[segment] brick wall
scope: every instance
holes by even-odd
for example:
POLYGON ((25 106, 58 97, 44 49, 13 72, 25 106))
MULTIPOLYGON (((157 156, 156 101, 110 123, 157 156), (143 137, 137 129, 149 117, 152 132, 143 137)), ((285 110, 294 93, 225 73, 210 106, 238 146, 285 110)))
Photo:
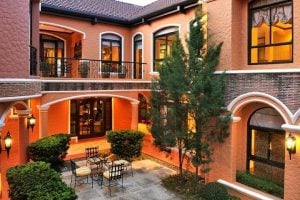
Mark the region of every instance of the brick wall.
POLYGON ((260 92, 268 94, 278 99, 283 103, 289 108, 291 112, 295 112, 299 109, 300 105, 300 73, 299 72, 295 73, 264 73, 228 74, 227 76, 226 91, 226 95, 225 99, 227 105, 233 100, 237 97, 243 94, 251 92, 260 92))
POLYGON ((89 90, 118 90, 139 89, 151 89, 150 85, 152 84, 148 83, 137 83, 131 82, 125 83, 127 82, 117 83, 107 83, 99 82, 95 83, 91 82, 72 82, 68 83, 66 82, 56 83, 55 83, 46 82, 42 83, 42 91, 68 91, 89 90))
POLYGON ((10 97, 27 96, 40 94, 41 87, 41 83, 39 82, 0 82, 0 98, 6 97, 10 97))

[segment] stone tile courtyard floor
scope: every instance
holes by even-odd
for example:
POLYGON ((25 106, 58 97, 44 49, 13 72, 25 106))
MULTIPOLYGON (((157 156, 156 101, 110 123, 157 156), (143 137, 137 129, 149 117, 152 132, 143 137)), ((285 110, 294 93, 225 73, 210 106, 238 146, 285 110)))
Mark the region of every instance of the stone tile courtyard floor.
MULTIPOLYGON (((109 189, 106 185, 101 187, 95 180, 94 184, 92 189, 91 179, 89 179, 89 184, 84 183, 80 185, 76 185, 75 190, 79 200, 103 200, 107 199, 118 200, 180 200, 180 198, 173 193, 169 191, 162 186, 161 180, 162 178, 172 174, 176 174, 176 171, 149 159, 145 159, 132 162, 133 171, 134 175, 132 177, 130 169, 124 176, 123 189, 121 185, 113 186, 111 192, 111 197, 109 193, 109 189)), ((63 180, 68 184, 70 184, 71 178, 71 173, 69 170, 62 173, 63 180)), ((76 161, 76 164, 80 166, 85 166, 86 164, 85 159, 80 161, 76 161)))

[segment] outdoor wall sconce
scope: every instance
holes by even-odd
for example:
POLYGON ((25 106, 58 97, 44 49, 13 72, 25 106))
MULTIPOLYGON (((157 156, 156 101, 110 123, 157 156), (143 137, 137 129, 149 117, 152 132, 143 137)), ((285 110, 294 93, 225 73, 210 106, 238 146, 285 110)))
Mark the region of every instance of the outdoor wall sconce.
POLYGON ((296 137, 290 134, 289 135, 286 139, 286 142, 287 150, 289 153, 290 161, 291 159, 291 154, 295 154, 296 152, 296 137))
POLYGON ((36 123, 36 119, 33 115, 33 114, 29 116, 28 115, 27 122, 27 126, 28 130, 30 127, 33 133, 33 129, 36 123))
POLYGON ((1 139, 2 139, 0 134, 0 154, 2 151, 6 151, 7 153, 7 157, 9 157, 9 153, 11 148, 12 142, 12 138, 9 131, 8 131, 5 137, 4 138, 5 149, 2 150, 2 146, 1 143, 2 143, 1 139))

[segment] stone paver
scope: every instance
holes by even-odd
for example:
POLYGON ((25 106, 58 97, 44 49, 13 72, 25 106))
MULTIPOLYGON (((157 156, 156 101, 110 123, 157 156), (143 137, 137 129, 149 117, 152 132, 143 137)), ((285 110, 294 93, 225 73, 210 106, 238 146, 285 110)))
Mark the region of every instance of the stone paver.
MULTIPOLYGON (((173 193, 165 189, 161 184, 161 178, 176 173, 173 169, 168 168, 148 159, 136 161, 132 163, 134 174, 132 177, 130 172, 124 175, 124 179, 123 188, 119 185, 117 186, 113 186, 111 191, 112 195, 109 195, 109 188, 105 186, 100 186, 95 180, 93 189, 89 178, 89 184, 85 184, 77 185, 75 189, 79 200, 103 200, 107 199, 118 200, 180 200, 180 198, 173 193)), ((68 184, 70 184, 71 176, 71 171, 67 171, 62 174, 63 180, 68 184)), ((80 166, 85 166, 85 160, 77 161, 76 164, 80 166)))

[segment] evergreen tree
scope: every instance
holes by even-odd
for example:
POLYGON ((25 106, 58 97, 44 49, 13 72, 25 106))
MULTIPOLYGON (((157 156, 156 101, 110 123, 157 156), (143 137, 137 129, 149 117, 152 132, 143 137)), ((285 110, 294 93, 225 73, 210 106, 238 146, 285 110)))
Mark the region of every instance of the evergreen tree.
POLYGON ((185 54, 181 43, 177 35, 177 40, 173 44, 171 50, 171 57, 166 58, 159 69, 160 77, 153 82, 153 87, 151 99, 151 110, 152 124, 151 131, 155 139, 155 144, 163 148, 167 146, 174 146, 176 145, 179 151, 179 166, 180 176, 182 173, 182 169, 185 153, 188 149, 185 144, 188 133, 187 124, 187 119, 186 121, 188 110, 187 105, 182 103, 182 96, 186 93, 188 84, 188 82, 186 69, 185 54))
POLYGON ((210 45, 207 49, 204 34, 203 25, 201 21, 202 15, 197 13, 195 18, 190 24, 190 33, 187 42, 189 56, 186 56, 180 40, 178 39, 172 46, 172 51, 170 57, 166 58, 159 69, 160 76, 153 81, 153 88, 150 102, 151 104, 152 134, 155 139, 155 144, 161 147, 170 146, 175 146, 178 148, 179 160, 179 171, 181 176, 184 159, 187 152, 191 152, 193 165, 196 167, 196 177, 198 177, 198 168, 205 174, 209 169, 208 164, 212 161, 211 156, 212 150, 211 143, 215 141, 221 141, 228 136, 228 130, 230 118, 230 113, 224 111, 225 74, 219 75, 214 74, 215 69, 219 61, 222 43, 215 45, 210 45), (188 123, 188 116, 191 118, 195 125, 194 129, 190 130, 188 123))

